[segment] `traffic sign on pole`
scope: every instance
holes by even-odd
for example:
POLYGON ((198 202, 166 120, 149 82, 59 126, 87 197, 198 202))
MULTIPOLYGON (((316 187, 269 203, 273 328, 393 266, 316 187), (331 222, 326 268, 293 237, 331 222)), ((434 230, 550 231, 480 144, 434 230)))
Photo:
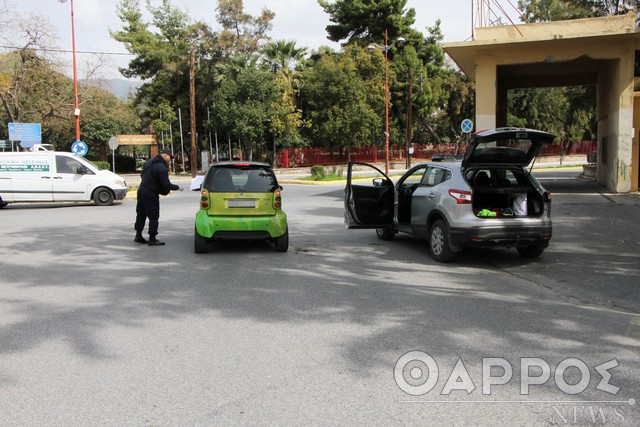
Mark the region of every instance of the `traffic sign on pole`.
POLYGON ((79 156, 83 157, 87 154, 88 150, 88 148, 87 144, 82 141, 77 140, 72 144, 71 149, 72 153, 73 153, 79 156))
POLYGON ((470 133, 473 129, 473 122, 469 119, 464 119, 461 124, 461 129, 463 133, 470 133))

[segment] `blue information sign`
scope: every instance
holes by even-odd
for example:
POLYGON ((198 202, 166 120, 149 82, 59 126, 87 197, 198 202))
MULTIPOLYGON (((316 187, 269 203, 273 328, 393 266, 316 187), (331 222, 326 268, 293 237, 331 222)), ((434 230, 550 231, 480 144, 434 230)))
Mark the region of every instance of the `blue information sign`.
POLYGON ((87 154, 88 150, 88 147, 86 143, 80 140, 76 141, 72 144, 71 149, 72 153, 73 153, 79 156, 83 157, 87 154))
POLYGON ((42 141, 41 134, 41 123, 15 123, 11 122, 13 123, 8 123, 8 128, 9 140, 16 141, 31 143, 38 143, 42 141))

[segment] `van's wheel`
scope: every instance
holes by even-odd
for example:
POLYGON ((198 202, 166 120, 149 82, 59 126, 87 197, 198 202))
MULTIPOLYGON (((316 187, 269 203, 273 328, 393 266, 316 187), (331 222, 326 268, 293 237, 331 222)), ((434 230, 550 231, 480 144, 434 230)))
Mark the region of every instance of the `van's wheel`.
POLYGON ((393 240, 394 236, 395 236, 396 232, 388 228, 377 228, 376 231, 377 236, 380 240, 389 241, 393 240))
POLYGON ((275 249, 278 252, 287 252, 289 244, 288 227, 287 227, 284 234, 281 236, 274 239, 275 249))
POLYGON ((198 233, 197 229, 195 229, 194 232, 194 249, 195 253, 206 253, 208 249, 208 243, 206 238, 202 236, 198 233))
POLYGON ((93 199, 96 205, 101 206, 109 206, 113 204, 114 198, 113 194, 110 189, 102 187, 95 190, 93 194, 93 199))
POLYGON ((535 245, 531 245, 533 246, 520 246, 516 247, 516 248, 518 252, 522 257, 529 258, 535 258, 540 256, 543 252, 545 248, 535 245))
POLYGON ((0 209, 5 207, 10 203, 6 202, 2 202, 0 198, 0 209))
POLYGON ((436 220, 431 227, 428 238, 430 251, 433 258, 439 262, 449 262, 454 260, 457 253, 452 251, 449 246, 449 241, 448 228, 446 224, 443 220, 436 220))

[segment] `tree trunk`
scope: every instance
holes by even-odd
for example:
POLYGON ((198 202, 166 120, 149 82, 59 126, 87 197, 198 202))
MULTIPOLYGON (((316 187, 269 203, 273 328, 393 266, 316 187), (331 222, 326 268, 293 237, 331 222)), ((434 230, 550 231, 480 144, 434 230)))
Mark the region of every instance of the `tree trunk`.
POLYGON ((433 137, 436 144, 442 144, 442 142, 439 136, 436 131, 433 127, 429 122, 427 118, 423 116, 422 116, 418 118, 418 120, 429 132, 433 137))

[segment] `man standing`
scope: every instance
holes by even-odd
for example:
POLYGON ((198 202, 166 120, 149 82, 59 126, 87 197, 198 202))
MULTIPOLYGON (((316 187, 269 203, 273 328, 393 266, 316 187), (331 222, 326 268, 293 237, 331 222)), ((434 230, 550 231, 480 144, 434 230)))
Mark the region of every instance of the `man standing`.
POLYGON ((137 194, 136 219, 134 227, 137 232, 133 242, 155 246, 165 245, 165 242, 157 240, 159 217, 159 194, 166 195, 172 190, 179 190, 180 187, 170 182, 169 177, 169 161, 174 157, 170 149, 163 149, 160 154, 149 160, 145 163, 141 175, 142 179, 137 194), (142 235, 147 217, 149 220, 149 226, 148 228, 149 238, 148 242, 142 235))

